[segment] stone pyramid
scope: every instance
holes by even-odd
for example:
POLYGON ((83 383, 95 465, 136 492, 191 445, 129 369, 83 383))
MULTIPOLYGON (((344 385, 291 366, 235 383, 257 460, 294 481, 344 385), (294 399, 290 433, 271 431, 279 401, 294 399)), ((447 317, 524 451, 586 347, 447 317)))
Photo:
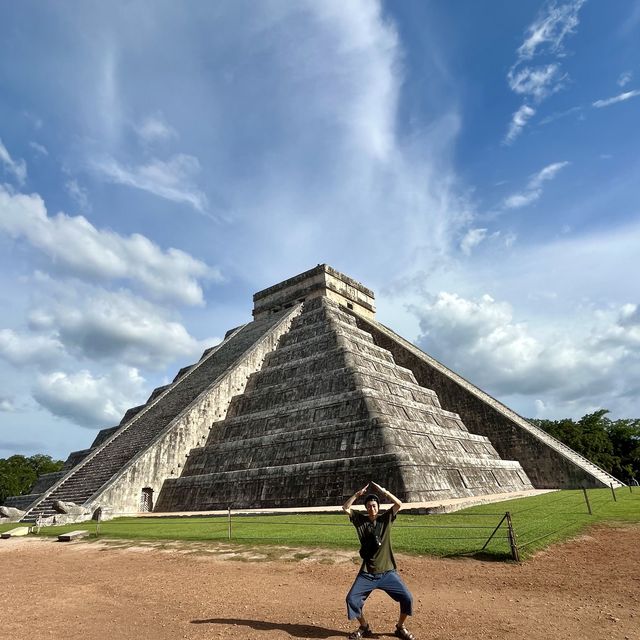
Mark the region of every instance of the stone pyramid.
POLYGON ((517 491, 522 489, 619 485, 618 481, 516 414, 375 320, 374 294, 368 288, 323 264, 313 269, 254 295, 254 321, 228 332, 221 344, 205 352, 199 362, 181 370, 171 384, 154 390, 146 404, 129 410, 119 425, 101 431, 90 449, 71 454, 62 472, 41 478, 33 495, 15 498, 13 504, 27 509, 26 520, 52 515, 54 499, 84 505, 89 512, 98 507, 115 512, 208 510, 222 508, 338 505, 357 487, 374 478, 407 502, 517 491))

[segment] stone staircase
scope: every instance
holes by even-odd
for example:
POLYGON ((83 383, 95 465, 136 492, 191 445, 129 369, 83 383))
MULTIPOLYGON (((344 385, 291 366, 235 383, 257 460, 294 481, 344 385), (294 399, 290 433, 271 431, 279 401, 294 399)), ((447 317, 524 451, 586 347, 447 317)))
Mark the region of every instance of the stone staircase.
POLYGON ((471 495, 532 488, 519 463, 501 460, 486 437, 469 433, 457 414, 443 410, 434 391, 418 385, 411 371, 397 365, 388 351, 375 345, 371 335, 357 327, 354 318, 326 298, 309 301, 275 350, 268 355, 261 370, 250 378, 244 393, 233 398, 225 419, 215 424, 205 445, 191 451, 181 478, 166 480, 156 506, 158 511, 220 509, 229 504, 239 508, 336 504, 351 494, 354 488, 374 477, 412 501, 447 495, 471 495))
POLYGON ((52 505, 54 500, 69 501, 80 505, 86 503, 117 473, 135 456, 151 444, 156 436, 187 406, 204 391, 236 361, 238 357, 270 329, 281 316, 275 315, 266 319, 243 326, 213 349, 208 349, 198 363, 180 370, 173 383, 155 390, 146 404, 127 411, 119 428, 30 507, 23 520, 34 522, 39 516, 46 517, 55 514, 52 505))

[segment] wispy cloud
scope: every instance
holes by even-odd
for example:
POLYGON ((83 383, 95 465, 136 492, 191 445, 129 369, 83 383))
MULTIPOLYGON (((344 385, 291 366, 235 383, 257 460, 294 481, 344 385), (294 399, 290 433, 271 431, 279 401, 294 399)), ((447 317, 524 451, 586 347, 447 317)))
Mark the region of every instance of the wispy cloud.
POLYGON ((633 76, 633 72, 631 71, 626 71, 622 73, 621 73, 619 77, 618 78, 617 83, 621 88, 625 86, 631 81, 633 76))
MULTIPOLYGON (((525 98, 528 102, 539 103, 562 89, 568 76, 563 70, 559 61, 564 55, 564 39, 575 31, 579 23, 578 12, 586 0, 572 0, 559 5, 552 1, 548 2, 540 14, 527 29, 525 38, 522 44, 517 50, 517 59, 506 75, 509 86, 513 92, 525 98), (543 55, 548 59, 541 64, 532 62, 543 55), (550 56, 552 61, 547 61, 550 56)), ((517 114, 526 114, 525 108, 531 109, 530 105, 526 102, 514 115, 505 138, 506 143, 512 142, 522 131, 532 113, 518 124, 515 118, 517 114)))
POLYGON ((14 160, 7 149, 0 138, 0 164, 4 167, 6 171, 13 175, 13 176, 21 186, 25 183, 27 175, 26 163, 22 159, 18 160, 14 160))
POLYGON ((532 176, 527 184, 526 188, 521 192, 515 193, 505 198, 503 205, 506 209, 512 209, 521 208, 534 202, 540 198, 543 192, 543 183, 552 179, 565 167, 571 163, 564 161, 551 164, 545 167, 540 171, 532 176))
POLYGON ((39 143, 34 141, 30 141, 29 146, 39 155, 44 156, 48 156, 49 154, 47 148, 43 145, 39 143))
POLYGON ((166 121, 164 117, 160 112, 155 114, 146 116, 141 122, 134 127, 137 134, 142 142, 146 144, 150 144, 154 142, 168 140, 172 138, 177 138, 177 133, 166 121))
POLYGON ((79 184, 76 179, 69 179, 65 184, 65 189, 70 196, 80 207, 83 212, 87 212, 91 210, 91 207, 87 191, 82 187, 79 184))
POLYGON ((570 34, 574 32, 579 23, 578 12, 586 0, 574 0, 558 6, 555 2, 548 3, 546 8, 527 29, 527 35, 523 43, 517 50, 520 60, 531 60, 536 54, 547 53, 557 55, 563 53, 563 40, 570 34))
POLYGON ((152 296, 159 299, 172 300, 185 304, 203 304, 203 294, 199 279, 221 280, 220 272, 182 251, 171 248, 165 252, 143 235, 122 236, 112 231, 98 229, 82 216, 70 216, 60 213, 53 217, 48 216, 44 203, 38 195, 12 195, 0 186, 0 230, 15 238, 23 238, 32 246, 49 257, 52 263, 83 279, 104 281, 127 280, 142 287, 152 296))
POLYGON ((517 138, 528 121, 535 113, 535 109, 525 104, 523 105, 513 114, 511 124, 503 142, 503 144, 510 144, 517 138))
POLYGON ((486 228, 471 228, 464 236, 460 244, 461 251, 466 255, 470 255, 473 248, 477 246, 486 238, 488 231, 486 228))
POLYGON ((640 90, 632 90, 607 99, 598 100, 592 103, 592 107, 600 108, 607 107, 614 104, 628 100, 635 97, 640 96, 640 90))
POLYGON ((106 157, 95 160, 92 164, 94 169, 107 181, 136 188, 177 203, 186 203, 202 214, 208 215, 208 201, 206 195, 193 184, 201 169, 199 161, 196 157, 185 154, 178 154, 166 161, 154 158, 148 163, 134 166, 128 166, 121 164, 112 157, 106 157))
POLYGON ((517 94, 532 98, 538 102, 561 89, 563 80, 566 78, 566 74, 562 73, 560 65, 555 63, 545 65, 536 67, 531 67, 527 66, 519 69, 511 69, 508 74, 508 80, 510 88, 517 94))

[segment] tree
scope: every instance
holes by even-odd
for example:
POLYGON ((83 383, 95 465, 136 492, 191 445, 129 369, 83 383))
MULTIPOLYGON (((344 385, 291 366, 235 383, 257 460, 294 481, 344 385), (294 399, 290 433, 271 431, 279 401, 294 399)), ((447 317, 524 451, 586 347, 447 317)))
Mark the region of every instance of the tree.
POLYGON ((608 410, 602 409, 584 416, 577 421, 572 419, 550 420, 532 419, 531 422, 593 462, 604 470, 625 482, 629 483, 635 478, 640 480, 640 420, 622 419, 613 421, 607 417, 608 410))
POLYGON ((53 460, 49 455, 36 454, 30 457, 26 457, 22 455, 15 455, 5 459, 0 459, 0 505, 8 496, 28 494, 35 483, 39 475, 61 470, 64 465, 64 461, 53 460))

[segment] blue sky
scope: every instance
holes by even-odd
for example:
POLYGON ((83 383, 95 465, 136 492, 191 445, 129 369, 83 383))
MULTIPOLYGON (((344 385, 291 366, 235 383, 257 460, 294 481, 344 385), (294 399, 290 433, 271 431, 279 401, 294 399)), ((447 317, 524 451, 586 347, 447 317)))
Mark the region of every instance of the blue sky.
POLYGON ((620 417, 640 417, 640 250, 640 134, 640 2, 599 3, 594 1, 326 2, 96 2, 4 3, 0 9, 0 322, 0 454, 45 452, 60 457, 89 444, 98 428, 116 425, 122 415, 233 327, 250 320, 252 293, 325 261, 376 291, 379 319, 526 417, 575 417, 604 406, 620 417))

